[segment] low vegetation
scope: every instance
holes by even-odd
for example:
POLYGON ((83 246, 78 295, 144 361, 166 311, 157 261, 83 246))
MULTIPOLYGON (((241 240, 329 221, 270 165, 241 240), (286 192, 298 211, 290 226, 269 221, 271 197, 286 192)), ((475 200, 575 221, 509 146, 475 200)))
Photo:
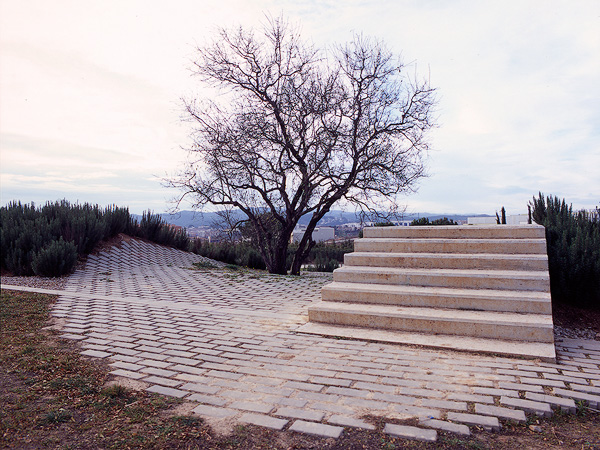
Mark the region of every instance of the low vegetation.
MULTIPOLYGON (((248 244, 244 242, 223 242, 211 243, 204 241, 197 240, 192 242, 190 247, 191 251, 200 255, 229 264, 264 270, 266 265, 258 251, 248 244)), ((353 251, 353 240, 348 240, 335 243, 318 243, 313 246, 306 261, 306 270, 324 272, 331 272, 343 263, 345 254, 353 251)), ((288 251, 287 264, 290 269, 297 244, 290 244, 288 251)))

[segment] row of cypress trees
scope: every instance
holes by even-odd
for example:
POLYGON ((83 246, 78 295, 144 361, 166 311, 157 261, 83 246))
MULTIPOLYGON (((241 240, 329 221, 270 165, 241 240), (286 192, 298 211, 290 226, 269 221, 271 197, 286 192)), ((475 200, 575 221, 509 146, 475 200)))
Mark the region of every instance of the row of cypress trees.
POLYGON ((72 205, 66 200, 47 203, 40 208, 31 203, 12 202, 5 207, 0 208, 1 268, 17 275, 58 276, 69 273, 73 270, 79 256, 89 254, 100 241, 122 233, 146 239, 161 244, 187 250, 189 246, 189 239, 185 231, 178 231, 167 225, 159 215, 154 215, 149 211, 144 213, 139 223, 130 214, 128 208, 118 207, 114 205, 104 208, 86 203, 72 205))

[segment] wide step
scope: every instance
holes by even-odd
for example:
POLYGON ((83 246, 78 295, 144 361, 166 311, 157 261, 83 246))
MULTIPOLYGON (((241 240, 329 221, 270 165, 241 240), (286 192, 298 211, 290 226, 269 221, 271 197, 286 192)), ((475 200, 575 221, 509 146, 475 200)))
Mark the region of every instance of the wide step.
POLYGON ((476 311, 392 306, 388 305, 352 304, 333 302, 318 302, 309 309, 309 321, 340 325, 437 334, 456 335, 533 342, 553 342, 553 327, 551 318, 546 315, 510 313, 506 312, 476 311))
POLYGON ((536 358, 548 362, 555 362, 556 358, 554 343, 522 342, 524 341, 477 338, 466 336, 448 335, 365 328, 344 326, 313 322, 309 322, 299 328, 297 332, 319 335, 329 337, 353 339, 369 341, 412 345, 458 351, 475 352, 529 358, 536 358))
POLYGON ((355 241, 354 250, 358 252, 381 252, 404 253, 408 252, 431 253, 485 253, 508 254, 542 254, 546 252, 546 244, 545 239, 412 239, 378 238, 374 239, 364 238, 355 241))
POLYGON ((442 287, 433 288, 429 287, 358 283, 334 282, 322 287, 322 300, 329 301, 380 304, 403 306, 464 309, 488 311, 509 311, 521 313, 546 314, 551 314, 552 310, 550 294, 546 292, 530 292, 524 293, 520 291, 472 289, 458 289, 442 287))
POLYGON ((535 271, 496 271, 476 270, 442 269, 431 270, 425 269, 416 269, 346 266, 334 271, 334 281, 363 283, 407 285, 457 288, 468 289, 488 289, 534 291, 549 292, 549 277, 547 272, 535 271))
POLYGON ((432 269, 436 268, 441 269, 511 270, 548 271, 548 257, 544 254, 534 254, 530 255, 524 254, 494 254, 486 253, 478 254, 411 253, 352 252, 345 255, 344 264, 348 266, 389 267, 417 268, 432 269))
POLYGON ((486 225, 470 225, 468 226, 434 226, 400 227, 372 227, 364 228, 363 232, 364 238, 411 238, 413 239, 424 238, 430 239, 434 238, 453 239, 545 239, 545 232, 544 228, 537 225, 504 226, 486 225))

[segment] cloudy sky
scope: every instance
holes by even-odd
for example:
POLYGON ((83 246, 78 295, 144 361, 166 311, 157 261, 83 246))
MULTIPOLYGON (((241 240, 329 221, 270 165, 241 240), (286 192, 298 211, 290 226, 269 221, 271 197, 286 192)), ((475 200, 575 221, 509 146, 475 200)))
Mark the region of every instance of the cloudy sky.
POLYGON ((355 31, 380 38, 420 75, 427 75, 438 90, 438 127, 431 135, 432 149, 428 157, 428 178, 421 181, 419 192, 403 199, 409 212, 466 213, 493 213, 504 205, 509 213, 525 213, 527 202, 539 191, 565 198, 577 209, 600 206, 600 0, 553 0, 454 0, 277 0, 141 0, 0 0, 0 173, 2 206, 12 200, 41 203, 55 199, 127 206, 136 213, 149 208, 159 213, 171 209, 176 192, 162 186, 160 179, 176 172, 186 155, 183 149, 189 142, 187 124, 181 122, 181 97, 200 91, 189 70, 195 46, 210 40, 218 26, 260 26, 268 15, 282 15, 301 26, 303 36, 318 46, 348 41, 355 31))

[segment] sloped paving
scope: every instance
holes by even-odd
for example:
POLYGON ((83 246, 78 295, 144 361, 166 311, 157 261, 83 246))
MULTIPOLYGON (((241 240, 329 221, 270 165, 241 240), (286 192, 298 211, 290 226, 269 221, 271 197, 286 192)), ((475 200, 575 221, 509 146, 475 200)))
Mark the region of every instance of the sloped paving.
MULTIPOLYGON (((332 278, 328 275, 310 275, 299 277, 271 276, 252 271, 194 270, 191 263, 205 261, 202 257, 134 240, 91 259, 71 277, 54 308, 52 315, 66 319, 62 336, 81 341, 83 355, 110 359, 113 375, 146 382, 147 390, 199 403, 194 412, 202 416, 233 419, 277 429, 287 429, 327 436, 339 435, 339 426, 371 428, 363 416, 376 415, 391 419, 417 417, 423 427, 466 433, 464 426, 442 426, 439 421, 495 429, 500 426, 497 419, 522 421, 521 411, 546 415, 553 408, 575 411, 575 401, 584 401, 596 408, 600 400, 600 341, 564 340, 557 343, 558 364, 445 351, 425 350, 405 346, 321 337, 296 333, 297 328, 307 320, 306 307, 320 298, 320 287, 332 278)), ((434 430, 419 431, 388 426, 390 434, 432 439, 434 430)))

